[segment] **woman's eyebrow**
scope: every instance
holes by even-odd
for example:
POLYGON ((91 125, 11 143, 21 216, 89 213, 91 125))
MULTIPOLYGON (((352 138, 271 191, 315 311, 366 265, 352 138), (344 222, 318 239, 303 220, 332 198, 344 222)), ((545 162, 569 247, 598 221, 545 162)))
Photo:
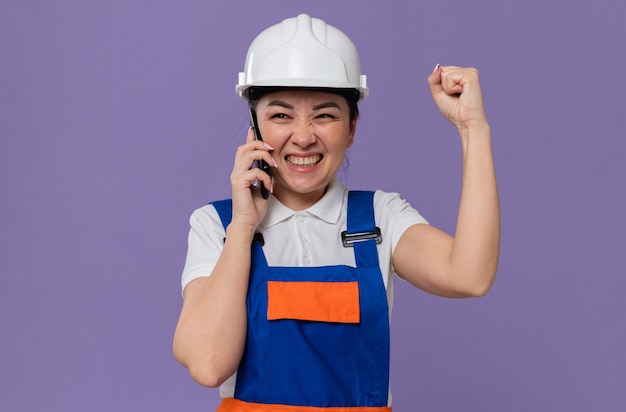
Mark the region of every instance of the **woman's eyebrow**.
POLYGON ((341 109, 339 105, 337 103, 333 102, 326 102, 324 103, 323 103, 313 106, 313 110, 319 110, 327 108, 334 108, 341 109))
MULTIPOLYGON (((311 108, 315 111, 327 108, 334 108, 341 109, 338 103, 332 102, 326 102, 315 105, 311 108)), ((273 106, 277 106, 292 110, 295 109, 295 106, 280 100, 270 101, 267 105, 267 107, 273 106)))
POLYGON ((294 106, 282 101, 278 100, 273 100, 275 101, 270 101, 267 105, 267 107, 273 106, 277 106, 292 110, 295 108, 294 106))

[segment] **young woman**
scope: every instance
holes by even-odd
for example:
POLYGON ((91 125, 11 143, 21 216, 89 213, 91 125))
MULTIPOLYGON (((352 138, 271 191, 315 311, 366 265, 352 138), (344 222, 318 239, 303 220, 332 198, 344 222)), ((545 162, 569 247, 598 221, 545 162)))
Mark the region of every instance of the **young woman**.
POLYGON ((349 192, 335 177, 356 134, 359 102, 369 93, 354 45, 342 32, 320 20, 301 15, 266 29, 252 42, 236 92, 248 101, 255 125, 248 132, 246 143, 238 147, 231 176, 232 199, 215 202, 192 213, 187 260, 183 275, 184 301, 174 339, 174 354, 198 383, 211 387, 221 386, 222 403, 218 411, 390 411, 389 380, 389 311, 392 277, 394 273, 425 291, 447 297, 484 296, 494 281, 499 257, 499 206, 488 124, 484 111, 478 73, 475 69, 437 65, 427 80, 436 106, 458 128, 463 149, 463 187, 456 232, 454 238, 428 224, 420 214, 396 194, 381 192, 349 192), (258 167, 264 161, 269 167, 269 173, 258 167))

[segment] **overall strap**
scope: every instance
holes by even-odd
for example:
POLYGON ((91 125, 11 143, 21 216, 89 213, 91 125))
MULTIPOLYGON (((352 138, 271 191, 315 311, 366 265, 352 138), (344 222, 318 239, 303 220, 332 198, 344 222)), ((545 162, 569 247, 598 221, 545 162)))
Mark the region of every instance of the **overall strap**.
POLYGON ((347 234, 341 238, 352 238, 351 245, 354 249, 357 268, 364 275, 359 279, 360 296, 361 302, 368 302, 368 305, 361 306, 362 316, 368 318, 370 322, 366 327, 361 329, 360 345, 366 348, 375 348, 374 352, 363 352, 357 363, 357 376, 367 376, 369 380, 363 382, 365 388, 363 394, 372 399, 376 399, 376 404, 386 406, 388 401, 389 369, 389 355, 390 351, 389 334, 389 307, 382 274, 379 264, 377 246, 382 240, 380 229, 376 226, 374 208, 374 192, 350 191, 348 197, 347 220, 347 234))
POLYGON ((225 199, 223 200, 215 201, 211 203, 217 211, 223 226, 225 230, 230 223, 232 218, 232 199, 225 199))
POLYGON ((374 214, 374 201, 373 203, 374 192, 370 191, 350 191, 348 196, 347 217, 347 231, 342 233, 342 240, 345 247, 354 247, 357 267, 379 267, 376 245, 382 241, 380 229, 376 226, 374 214))

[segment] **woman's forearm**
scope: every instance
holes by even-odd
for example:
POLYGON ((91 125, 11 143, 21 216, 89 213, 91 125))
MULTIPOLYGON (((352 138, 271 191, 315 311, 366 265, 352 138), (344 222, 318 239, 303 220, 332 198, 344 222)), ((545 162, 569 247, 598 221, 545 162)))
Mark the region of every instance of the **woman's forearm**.
POLYGON ((460 130, 463 149, 463 183, 457 225, 450 260, 452 271, 450 275, 456 277, 455 284, 466 284, 465 289, 478 296, 485 294, 494 281, 498 264, 500 240, 500 213, 497 186, 492 152, 490 126, 485 121, 460 130))
POLYGON ((226 231, 227 241, 210 277, 194 280, 185 289, 183 306, 174 337, 174 353, 178 361, 189 369, 191 376, 200 384, 211 387, 218 386, 235 372, 240 361, 245 343, 247 320, 246 299, 250 269, 251 245, 254 231, 249 228, 241 227, 231 224, 226 231))

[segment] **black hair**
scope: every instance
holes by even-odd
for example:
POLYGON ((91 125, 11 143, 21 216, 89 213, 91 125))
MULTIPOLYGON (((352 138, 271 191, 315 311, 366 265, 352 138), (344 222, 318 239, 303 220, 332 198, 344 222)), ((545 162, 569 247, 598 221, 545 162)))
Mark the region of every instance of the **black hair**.
POLYGON ((358 102, 360 97, 360 93, 357 89, 349 88, 348 89, 338 88, 308 87, 275 87, 266 86, 262 87, 252 87, 248 89, 247 94, 249 104, 251 110, 255 110, 259 100, 265 95, 271 93, 286 90, 301 90, 318 91, 335 94, 345 98, 349 107, 349 114, 350 124, 359 115, 358 102))

